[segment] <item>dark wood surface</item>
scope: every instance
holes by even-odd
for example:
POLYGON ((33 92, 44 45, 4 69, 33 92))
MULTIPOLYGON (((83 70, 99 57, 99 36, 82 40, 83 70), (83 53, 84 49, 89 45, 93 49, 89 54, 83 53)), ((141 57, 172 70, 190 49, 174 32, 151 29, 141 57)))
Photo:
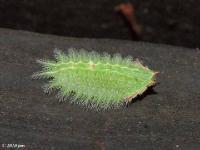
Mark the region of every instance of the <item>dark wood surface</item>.
POLYGON ((0 131, 0 144, 24 144, 25 148, 20 149, 53 149, 57 150, 64 149, 114 149, 125 149, 150 150, 165 149, 198 150, 200 147, 200 119, 199 115, 200 111, 200 51, 197 49, 189 49, 164 45, 158 45, 147 43, 136 43, 129 41, 125 41, 105 39, 85 39, 61 37, 14 30, 0 29, 0 131), (34 62, 39 58, 53 58, 53 48, 58 48, 66 51, 68 47, 83 48, 100 52, 106 51, 110 53, 120 52, 123 56, 130 55, 143 61, 143 63, 151 68, 160 72, 158 79, 159 85, 155 86, 154 91, 148 91, 146 95, 130 105, 128 108, 124 107, 118 110, 98 111, 85 109, 81 106, 68 103, 59 103, 53 94, 47 95, 42 91, 41 86, 48 81, 42 80, 32 80, 30 76, 35 72, 41 69, 39 65, 34 62))

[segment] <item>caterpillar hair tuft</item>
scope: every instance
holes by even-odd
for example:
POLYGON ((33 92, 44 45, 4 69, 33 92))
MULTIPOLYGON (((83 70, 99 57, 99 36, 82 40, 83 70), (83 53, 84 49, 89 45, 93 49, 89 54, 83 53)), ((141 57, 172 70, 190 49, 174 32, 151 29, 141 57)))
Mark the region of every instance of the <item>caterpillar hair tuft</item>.
POLYGON ((59 90, 57 97, 61 101, 66 101, 70 100, 73 104, 74 103, 80 104, 91 108, 102 109, 117 108, 125 103, 126 105, 134 99, 137 95, 141 95, 148 87, 155 85, 155 77, 157 73, 142 65, 142 64, 139 60, 133 61, 131 56, 123 57, 118 53, 111 56, 110 54, 106 53, 100 54, 94 51, 90 52, 83 49, 79 50, 74 49, 70 48, 66 54, 61 51, 57 49, 54 52, 55 60, 37 60, 37 64, 38 63, 42 65, 42 70, 33 74, 32 77, 37 79, 40 78, 45 78, 49 79, 49 83, 45 84, 43 88, 46 93, 50 93, 54 88, 59 90))

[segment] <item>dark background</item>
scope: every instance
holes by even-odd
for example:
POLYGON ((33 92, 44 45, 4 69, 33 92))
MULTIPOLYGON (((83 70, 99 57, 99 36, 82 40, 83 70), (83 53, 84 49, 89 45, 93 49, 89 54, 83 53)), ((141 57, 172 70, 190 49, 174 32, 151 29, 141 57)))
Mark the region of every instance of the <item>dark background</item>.
POLYGON ((196 48, 200 46, 200 21, 199 17, 200 9, 199 10, 200 0, 133 0, 129 1, 117 0, 0 0, 0 27, 32 31, 36 32, 60 35, 67 36, 78 37, 101 38, 109 38, 120 39, 135 40, 135 39, 128 25, 125 21, 122 16, 114 11, 115 6, 125 2, 130 2, 135 5, 136 12, 135 14, 139 23, 142 27, 141 37, 140 41, 146 41, 156 43, 161 43, 187 47, 196 48))

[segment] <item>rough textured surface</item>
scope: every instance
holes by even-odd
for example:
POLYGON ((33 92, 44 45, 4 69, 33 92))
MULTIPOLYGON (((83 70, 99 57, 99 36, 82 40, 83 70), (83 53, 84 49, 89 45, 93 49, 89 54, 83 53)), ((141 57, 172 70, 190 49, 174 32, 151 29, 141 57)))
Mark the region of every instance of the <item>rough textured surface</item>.
POLYGON ((157 45, 145 43, 137 43, 126 41, 103 39, 83 39, 69 38, 18 31, 0 29, 0 116, 0 143, 8 143, 25 144, 27 149, 94 149, 135 149, 139 150, 148 149, 166 149, 197 150, 200 146, 200 116, 199 118, 200 108, 200 68, 200 51, 195 49, 188 49, 163 45, 157 45), (112 110, 100 112, 85 109, 76 105, 72 105, 67 103, 58 103, 54 94, 49 95, 45 95, 41 89, 42 84, 46 81, 38 80, 31 80, 30 75, 41 68, 34 62, 38 58, 49 58, 53 57, 53 48, 59 48, 65 50, 70 47, 90 49, 94 49, 99 52, 106 51, 110 53, 120 52, 123 55, 131 55, 140 59, 152 69, 160 71, 158 80, 160 84, 154 88, 154 92, 150 91, 146 96, 126 108, 115 111, 112 110))

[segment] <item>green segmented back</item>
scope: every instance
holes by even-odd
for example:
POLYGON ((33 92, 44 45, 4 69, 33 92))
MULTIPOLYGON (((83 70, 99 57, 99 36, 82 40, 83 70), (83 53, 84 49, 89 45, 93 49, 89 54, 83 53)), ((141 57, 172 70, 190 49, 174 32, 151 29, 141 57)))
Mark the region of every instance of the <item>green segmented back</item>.
POLYGON ((42 77, 51 79, 46 87, 48 91, 48 89, 60 89, 59 97, 63 98, 69 95, 73 90, 75 93, 74 101, 83 103, 84 104, 93 104, 102 108, 108 108, 111 106, 119 106, 125 102, 129 102, 133 98, 142 93, 150 86, 155 85, 154 77, 156 73, 146 67, 142 66, 138 61, 133 62, 131 57, 122 58, 120 54, 115 54, 112 58, 109 54, 105 53, 101 55, 95 52, 89 52, 82 50, 78 52, 78 51, 70 49, 66 55, 58 50, 55 54, 56 61, 44 60, 37 61, 43 66, 43 70, 33 75, 35 77, 42 77))

